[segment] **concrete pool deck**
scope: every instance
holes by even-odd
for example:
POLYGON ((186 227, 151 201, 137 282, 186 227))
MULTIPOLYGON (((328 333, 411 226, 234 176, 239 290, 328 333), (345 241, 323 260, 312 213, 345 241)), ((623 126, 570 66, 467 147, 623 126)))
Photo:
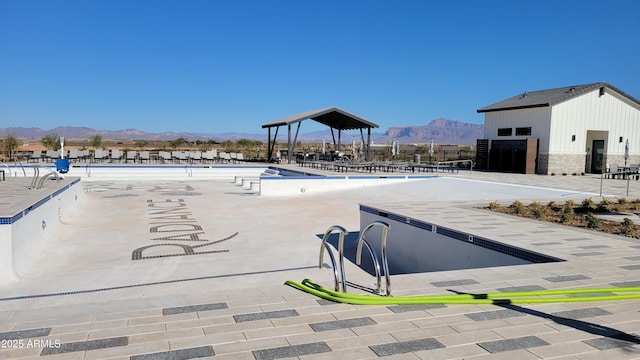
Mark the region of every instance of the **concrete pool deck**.
MULTIPOLYGON (((320 235, 331 225, 340 225, 351 231, 359 230, 359 203, 390 208, 445 226, 566 259, 562 262, 392 276, 393 295, 444 294, 454 291, 481 293, 511 290, 640 286, 640 244, 638 240, 491 213, 475 208, 496 200, 507 205, 514 200, 546 202, 598 198, 601 183, 598 176, 546 176, 462 172, 457 174, 386 185, 289 197, 259 197, 226 180, 135 180, 93 179, 83 182, 84 192, 75 209, 65 212, 54 234, 47 236, 28 260, 19 280, 0 284, 0 358, 79 359, 186 359, 200 357, 216 359, 365 359, 386 356, 402 359, 529 359, 550 358, 573 359, 640 359, 640 301, 632 300, 500 307, 493 305, 367 306, 330 303, 284 285, 285 280, 310 278, 332 288, 333 271, 317 268, 320 235)), ((609 198, 626 195, 626 180, 605 180, 602 192, 609 198)), ((375 279, 348 263, 347 280, 372 287, 375 279)), ((630 182, 629 198, 640 198, 640 182, 630 182)), ((19 186, 11 179, 4 185, 19 186)))

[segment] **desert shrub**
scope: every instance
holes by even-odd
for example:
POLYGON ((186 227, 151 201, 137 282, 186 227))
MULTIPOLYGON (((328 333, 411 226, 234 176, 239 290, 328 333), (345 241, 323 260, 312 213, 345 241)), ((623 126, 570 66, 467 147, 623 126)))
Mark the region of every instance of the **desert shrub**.
POLYGON ((614 203, 612 203, 608 205, 608 211, 617 212, 624 212, 626 209, 626 205, 614 203))
POLYGON ((542 206, 539 202, 535 201, 528 205, 534 215, 537 219, 544 219, 544 218, 546 214, 546 207, 542 206))
POLYGON ((629 218, 624 218, 622 224, 622 231, 625 236, 627 236, 631 237, 635 236, 636 231, 634 222, 629 218))
POLYGON ((569 207, 574 208, 576 205, 574 201, 569 199, 570 200, 566 200, 564 205, 566 206, 564 207, 569 207))
POLYGON ((520 214, 521 215, 526 213, 526 208, 523 203, 517 200, 513 202, 511 206, 515 211, 516 214, 520 214))
POLYGON ((619 204, 627 204, 629 202, 626 198, 622 197, 621 198, 617 198, 618 205, 619 204))
POLYGON ((561 220, 563 224, 569 224, 573 221, 575 217, 575 213, 572 206, 565 206, 564 210, 562 214, 561 220))
POLYGON ((534 214, 537 219, 544 219, 546 216, 546 210, 547 208, 542 206, 538 206, 533 209, 534 214))
POLYGON ((587 198, 582 201, 581 208, 585 211, 586 211, 590 212, 595 210, 596 208, 596 206, 594 202, 591 198, 587 198))
POLYGON ((502 206, 500 204, 497 200, 489 203, 489 209, 494 210, 498 209, 502 206))
POLYGON ((602 212, 607 212, 612 210, 610 206, 611 206, 611 202, 608 199, 604 198, 600 201, 600 202, 597 207, 597 211, 602 212))
POLYGON ((592 212, 588 212, 588 214, 586 217, 587 223, 587 227, 591 229, 600 229, 602 226, 602 220, 594 215, 592 212))
POLYGON ((550 201, 547 205, 548 208, 555 212, 559 211, 563 208, 554 201, 550 201))

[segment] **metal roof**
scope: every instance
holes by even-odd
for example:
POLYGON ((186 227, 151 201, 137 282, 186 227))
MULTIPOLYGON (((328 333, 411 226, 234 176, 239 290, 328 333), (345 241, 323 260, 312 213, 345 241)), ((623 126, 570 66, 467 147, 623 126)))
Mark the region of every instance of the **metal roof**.
POLYGON ((262 128, 268 128, 294 124, 307 119, 311 119, 333 128, 340 130, 349 130, 365 128, 378 128, 379 125, 337 107, 330 107, 321 109, 309 111, 290 116, 286 118, 273 122, 262 125, 262 128))
POLYGON ((605 82, 599 82, 590 84, 570 86, 559 88, 546 90, 526 92, 488 106, 478 109, 478 113, 530 108, 554 106, 555 105, 576 97, 601 88, 607 88, 612 90, 627 98, 640 107, 640 101, 605 82))

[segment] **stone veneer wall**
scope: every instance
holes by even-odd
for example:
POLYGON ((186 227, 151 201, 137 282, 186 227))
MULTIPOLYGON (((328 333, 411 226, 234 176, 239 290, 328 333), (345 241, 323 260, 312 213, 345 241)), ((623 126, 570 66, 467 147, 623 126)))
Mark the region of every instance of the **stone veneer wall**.
POLYGON ((545 174, 549 175, 553 174, 557 175, 568 174, 566 175, 581 174, 585 172, 585 168, 586 154, 539 154, 538 159, 538 174, 545 174))
MULTIPOLYGON (((558 175, 567 174, 567 175, 580 174, 590 169, 590 154, 538 154, 538 168, 537 173, 549 175, 552 174, 558 175)), ((607 154, 605 164, 617 164, 622 166, 625 163, 623 155, 608 155, 607 154)), ((631 155, 627 161, 627 165, 636 164, 640 164, 640 155, 631 155)))

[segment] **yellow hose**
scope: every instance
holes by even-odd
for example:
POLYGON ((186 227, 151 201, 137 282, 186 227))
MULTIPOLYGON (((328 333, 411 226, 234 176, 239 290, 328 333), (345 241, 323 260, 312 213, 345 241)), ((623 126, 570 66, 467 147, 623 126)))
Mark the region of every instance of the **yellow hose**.
POLYGON ((526 304, 572 302, 604 301, 615 300, 640 299, 640 287, 612 288, 569 289, 529 291, 525 292, 510 292, 479 294, 458 294, 414 296, 378 296, 342 293, 325 288, 309 279, 305 279, 301 282, 290 280, 286 281, 285 284, 327 300, 341 303, 371 305, 427 304, 526 304), (608 293, 628 293, 633 292, 638 294, 620 294, 596 296, 572 297, 556 297, 560 295, 608 293))

